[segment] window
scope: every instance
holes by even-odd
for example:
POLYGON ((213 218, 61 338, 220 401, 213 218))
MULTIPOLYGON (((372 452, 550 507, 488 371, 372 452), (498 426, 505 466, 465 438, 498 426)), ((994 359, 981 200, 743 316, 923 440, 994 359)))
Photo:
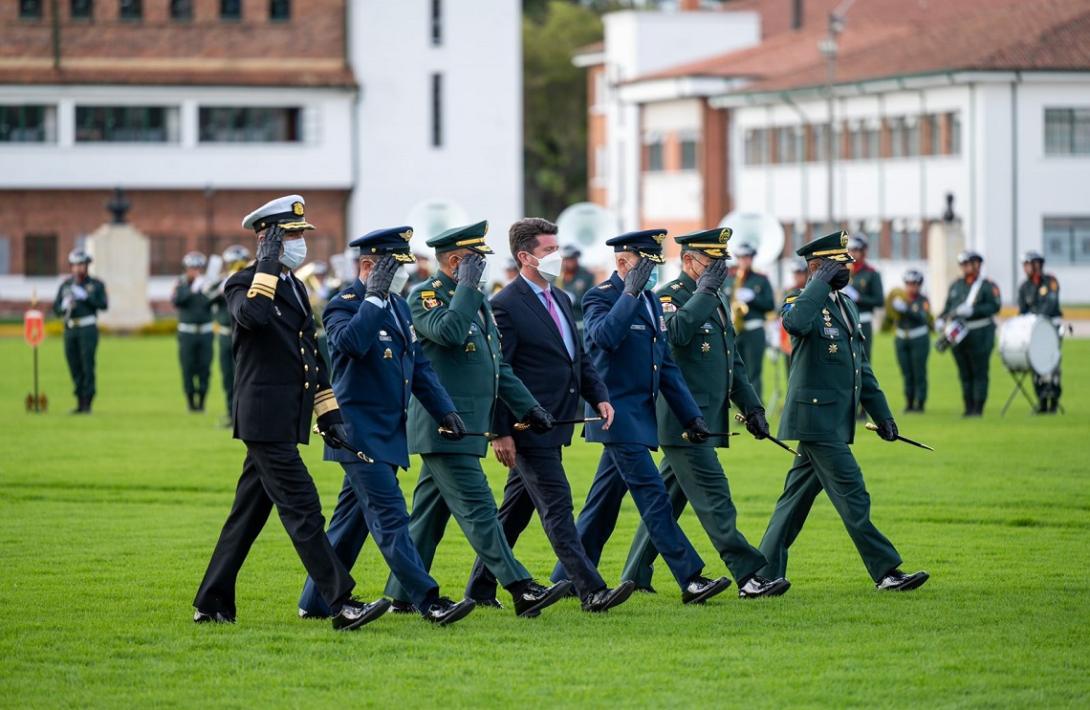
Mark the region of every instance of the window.
POLYGON ((269 9, 269 16, 271 21, 288 21, 291 17, 291 5, 290 0, 270 0, 269 9))
POLYGON ((93 0, 71 0, 70 5, 70 14, 72 19, 91 19, 93 16, 93 0))
POLYGON ((11 274, 11 240, 8 236, 0 235, 0 275, 11 274))
POLYGON ((56 142, 56 115, 55 108, 51 106, 10 106, 0 106, 0 143, 45 142, 56 142))
POLYGON ((430 29, 431 45, 438 46, 442 44, 442 4, 441 0, 431 0, 430 25, 430 29))
POLYGON ((1049 155, 1069 155, 1074 154, 1083 155, 1090 154, 1090 108, 1046 108, 1045 113, 1045 152, 1049 155))
POLYGON ((919 223, 914 222, 907 225, 905 229, 903 238, 904 250, 904 258, 910 260, 919 260, 923 258, 921 227, 919 223))
POLYGON ((42 4, 41 0, 19 0, 19 17, 22 19, 41 19, 42 15, 42 4))
POLYGON ((175 275, 181 272, 182 266, 182 260, 187 250, 185 237, 178 235, 152 234, 149 239, 150 255, 149 273, 153 276, 175 275))
POLYGON ((442 74, 438 73, 431 74, 431 145, 434 147, 441 147, 443 142, 442 123, 442 74))
POLYGON ((930 115, 925 118, 927 122, 929 133, 929 144, 926 151, 930 155, 939 155, 943 153, 942 149, 941 130, 939 116, 935 115, 930 115))
POLYGON ((769 155, 768 132, 766 129, 748 129, 745 134, 745 163, 748 165, 760 165, 768 162, 769 155))
POLYGON ((849 158, 856 159, 862 159, 866 157, 865 133, 861 127, 850 130, 851 150, 849 158))
POLYGON ((210 143, 253 142, 301 142, 300 120, 301 109, 292 107, 200 107, 199 112, 199 141, 210 143))
POLYGON ((681 158, 681 170, 694 170, 698 169, 698 144, 696 138, 688 137, 690 138, 682 138, 680 142, 681 158))
POLYGON ((891 157, 897 158, 906 156, 906 138, 907 128, 903 118, 898 117, 890 120, 891 150, 891 157))
POLYGON ((142 0, 120 0, 119 13, 119 17, 124 20, 140 20, 142 17, 142 0))
POLYGON ((778 163, 795 163, 800 159, 801 151, 801 132, 795 127, 781 127, 778 131, 777 139, 778 145, 778 163))
POLYGON ((919 155, 921 148, 920 124, 916 117, 909 117, 904 120, 905 127, 904 136, 905 143, 904 148, 904 155, 910 157, 919 155))
POLYGON ((950 116, 950 155, 960 155, 961 145, 961 122, 959 113, 952 113, 950 116))
POLYGON ((54 276, 58 274, 57 265, 58 239, 56 234, 27 234, 24 240, 24 276, 54 276))
POLYGON ((813 161, 818 162, 822 162, 828 160, 829 140, 829 128, 828 124, 814 126, 812 134, 814 143, 813 156, 813 161))
POLYGON ((220 15, 221 19, 230 20, 240 20, 242 16, 242 0, 220 0, 220 15))
POLYGON ((658 172, 664 170, 664 145, 661 138, 657 137, 649 140, 646 144, 647 155, 646 172, 658 172))
POLYGON ((141 107, 137 106, 111 107, 76 106, 76 142, 176 142, 178 138, 178 121, 176 109, 164 107, 141 107))
POLYGON ((1058 218, 1045 217, 1043 221, 1043 248, 1045 259, 1051 263, 1070 264, 1090 264, 1090 217, 1058 218))
POLYGON ((170 0, 170 18, 176 20, 188 20, 192 19, 193 13, 193 0, 170 0))

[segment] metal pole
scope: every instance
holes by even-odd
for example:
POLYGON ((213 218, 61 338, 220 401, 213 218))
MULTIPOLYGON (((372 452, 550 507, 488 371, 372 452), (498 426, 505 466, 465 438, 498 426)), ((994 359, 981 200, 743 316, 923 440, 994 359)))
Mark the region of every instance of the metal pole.
MULTIPOLYGON (((827 214, 830 227, 834 221, 834 168, 835 154, 834 111, 833 84, 835 80, 836 62, 835 50, 828 56, 827 67, 827 110, 828 114, 827 141, 827 214)), ((835 43, 835 39, 831 40, 835 43)))
POLYGON ((40 413, 39 378, 38 347, 36 344, 33 348, 33 361, 34 383, 34 409, 35 413, 40 413))

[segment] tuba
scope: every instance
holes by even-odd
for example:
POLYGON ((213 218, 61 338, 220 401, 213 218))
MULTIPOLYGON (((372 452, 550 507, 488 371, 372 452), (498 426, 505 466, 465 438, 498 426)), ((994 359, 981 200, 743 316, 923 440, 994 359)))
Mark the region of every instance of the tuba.
POLYGON ((732 322, 735 332, 739 334, 743 332, 745 316, 749 313, 749 308, 748 304, 741 302, 736 296, 738 290, 744 287, 748 272, 739 270, 731 291, 732 295, 731 306, 732 322))
POLYGON ((886 295, 883 307, 883 319, 880 328, 880 332, 884 333, 888 333, 893 331, 895 324, 895 312, 892 306, 894 301, 898 298, 907 301, 906 291, 901 287, 897 287, 890 290, 890 292, 886 295))

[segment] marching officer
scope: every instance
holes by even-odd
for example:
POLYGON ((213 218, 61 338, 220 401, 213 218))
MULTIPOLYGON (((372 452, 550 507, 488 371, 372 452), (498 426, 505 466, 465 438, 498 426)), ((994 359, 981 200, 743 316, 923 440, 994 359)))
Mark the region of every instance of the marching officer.
POLYGON ((95 371, 95 359, 99 336, 97 326, 97 312, 108 307, 107 291, 103 282, 89 275, 88 270, 93 258, 84 250, 76 247, 68 255, 71 273, 60 285, 53 306, 54 313, 63 318, 65 355, 73 384, 78 406, 70 412, 76 414, 90 414, 96 390, 95 371))
MULTIPOLYGON (((784 300, 780 307, 781 312, 788 298, 797 297, 805 286, 809 275, 805 260, 799 259, 793 259, 790 267, 791 285, 784 293, 784 300)), ((789 374, 792 358, 789 337, 784 334, 781 322, 781 349, 784 353, 786 370, 789 374)))
POLYGON ((226 248, 222 255, 226 275, 219 283, 207 287, 205 292, 209 294, 213 311, 218 349, 218 359, 226 406, 225 426, 230 426, 233 408, 234 390, 234 358, 232 350, 232 330, 233 322, 224 293, 227 279, 246 266, 251 258, 250 250, 241 245, 231 245, 226 248))
POLYGON ((980 275, 983 257, 975 251, 968 250, 960 253, 957 258, 963 276, 951 284, 944 308, 940 315, 940 322, 944 324, 953 319, 961 320, 968 332, 960 343, 950 343, 958 371, 964 403, 964 417, 982 416, 988 392, 990 356, 995 344, 996 325, 993 317, 1000 310, 1001 302, 998 285, 980 275))
POLYGON ((905 296, 892 298, 891 305, 895 339, 895 354, 902 374, 906 404, 905 412, 924 412, 927 395, 927 364, 930 348, 930 334, 934 319, 928 299, 920 290, 924 279, 922 272, 910 268, 903 276, 905 296))
POLYGON ((842 293, 854 301, 859 311, 862 334, 864 338, 864 350, 868 361, 872 361, 873 333, 873 322, 874 310, 882 307, 884 303, 884 292, 880 273, 866 260, 869 245, 866 236, 860 233, 849 238, 848 252, 854 261, 850 264, 851 278, 849 285, 842 288, 842 293))
POLYGON ((726 295, 731 299, 733 320, 741 326, 737 334, 737 346, 746 365, 749 380, 758 398, 762 397, 762 376, 766 343, 764 327, 767 314, 775 309, 775 295, 768 277, 752 269, 756 249, 748 243, 742 243, 733 251, 738 263, 733 277, 727 279, 726 295))
POLYGON ((581 330, 583 321, 582 312, 582 300, 586 292, 597 284, 594 275, 579 262, 582 252, 575 244, 569 244, 562 247, 561 273, 554 284, 568 294, 572 302, 574 315, 578 326, 581 330))
POLYGON ((760 574, 771 579, 785 575, 789 548, 799 534, 817 495, 825 489, 879 590, 905 591, 919 587, 930 577, 925 571, 906 575, 900 571, 901 558, 893 546, 870 521, 870 502, 861 471, 848 445, 853 443, 856 423, 855 412, 860 403, 877 424, 880 437, 893 442, 899 431, 864 352, 861 323, 855 302, 839 293, 850 281, 847 235, 840 231, 809 242, 796 252, 807 260, 811 278, 804 291, 784 306, 781 320, 793 339, 794 362, 790 374, 787 399, 778 434, 781 439, 798 439, 798 452, 759 548, 769 562, 760 574))
MULTIPOLYGON (((436 278, 415 288, 409 298, 414 327, 424 351, 470 433, 464 439, 452 441, 439 429, 451 429, 415 396, 408 407, 409 452, 422 454, 423 463, 413 497, 410 533, 427 571, 430 567, 449 518, 453 515, 479 558, 514 598, 514 610, 519 617, 535 616, 569 592, 570 582, 547 587, 536 583, 512 552, 497 516, 497 506, 479 460, 487 454, 488 438, 482 435, 490 429, 497 399, 501 400, 517 419, 539 433, 552 429, 553 417, 540 406, 502 358, 500 338, 492 310, 483 293, 489 284, 486 255, 494 253, 485 241, 487 221, 447 230, 426 242, 435 249, 440 268, 436 278)), ((386 589, 396 612, 412 612, 412 595, 399 578, 391 574, 386 589)))
POLYGON ((214 326, 212 320, 212 299, 205 291, 206 284, 202 270, 207 266, 207 259, 204 254, 194 251, 186 254, 183 259, 185 272, 175 285, 172 301, 178 312, 178 350, 182 373, 184 391, 190 412, 203 412, 208 389, 213 354, 214 326))
MULTIPOLYGON (((725 590, 731 582, 726 576, 712 581, 701 574, 704 564, 675 520, 666 488, 649 452, 659 445, 655 406, 660 391, 693 443, 704 443, 711 435, 698 407, 669 351, 667 327, 660 302, 651 290, 657 281, 657 267, 663 263, 662 246, 666 230, 656 229, 625 233, 606 242, 614 248, 617 268, 608 280, 589 291, 584 298, 584 337, 589 354, 605 383, 616 415, 608 429, 600 422, 587 424, 583 430, 586 440, 605 444, 598 468, 576 526, 590 562, 599 565, 603 548, 614 530, 625 493, 630 491, 654 545, 669 567, 682 592, 683 604, 701 603, 725 590)), ((563 565, 558 563, 553 575, 554 581, 570 578, 563 565)), ((596 415, 588 404, 587 417, 596 415)))
MULTIPOLYGON (((326 446, 325 459, 340 462, 345 471, 344 483, 327 534, 338 557, 351 570, 370 530, 393 575, 404 585, 414 606, 427 620, 438 625, 450 625, 473 611, 473 600, 454 601, 439 595, 439 584, 428 574, 410 535, 408 511, 396 477, 398 468, 407 469, 409 464, 406 435, 409 401, 413 396, 448 432, 446 439, 459 440, 466 429, 447 393, 440 383, 416 336, 407 302, 398 294, 409 276, 404 266, 414 261, 409 244, 413 231, 409 226, 375 230, 349 244, 358 250, 360 275, 347 289, 331 298, 323 316, 333 359, 332 384, 351 443, 364 446, 374 462, 363 462, 350 452, 326 446)), ((307 580, 298 606, 301 618, 328 617, 329 610, 312 578, 307 580)))
POLYGON ((320 367, 313 316, 302 283, 290 273, 302 264, 307 250, 302 232, 315 228, 305 220, 305 203, 300 195, 289 195, 266 203, 243 219, 242 228, 258 233, 257 261, 228 278, 224 295, 235 323, 233 344, 238 382, 234 406, 234 435, 246 444, 247 454, 233 504, 193 603, 195 623, 234 623, 236 616, 235 588, 237 576, 254 541, 263 528, 274 505, 304 565, 333 614, 332 625, 335 630, 353 630, 381 616, 390 607, 386 599, 367 604, 350 596, 355 583, 333 550, 325 533, 318 492, 296 448, 309 440, 312 409, 323 432, 342 441, 350 441, 325 369, 320 367))
MULTIPOLYGON (((1062 313, 1059 302, 1059 283, 1053 275, 1044 273, 1044 256, 1035 251, 1027 251, 1023 258, 1023 268, 1027 278, 1020 286, 1018 296, 1019 314, 1036 314, 1049 319, 1053 326, 1059 328, 1062 322, 1062 313)), ((1034 373, 1034 386, 1038 401, 1038 413, 1053 413, 1057 411, 1061 390, 1061 378, 1059 362, 1053 372, 1043 376, 1034 373)))
MULTIPOLYGON (((746 367, 738 351, 730 316, 730 305, 720 290, 726 276, 727 244, 732 230, 720 227, 674 238, 682 248, 680 277, 662 287, 657 293, 667 324, 666 340, 688 387, 699 405, 705 422, 714 432, 727 432, 731 418, 730 408, 732 400, 746 415, 747 427, 758 440, 769 434, 763 406, 747 380, 746 367)), ((756 573, 768 562, 736 527, 737 514, 716 448, 729 446, 729 436, 713 436, 701 444, 689 442, 683 425, 673 413, 663 396, 657 402, 658 439, 665 455, 658 469, 671 500, 675 519, 679 517, 688 501, 738 585, 740 598, 775 596, 786 592, 790 585, 785 579, 767 580, 756 573)), ((651 591, 652 564, 657 554, 644 522, 640 524, 621 578, 634 581, 639 589, 651 591)))

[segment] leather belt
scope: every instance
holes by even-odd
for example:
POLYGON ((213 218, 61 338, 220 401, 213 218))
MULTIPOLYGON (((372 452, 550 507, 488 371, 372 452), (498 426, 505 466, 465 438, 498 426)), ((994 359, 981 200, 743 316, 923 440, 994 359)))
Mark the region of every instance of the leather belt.
POLYGON ((179 333, 196 334, 208 334, 213 332, 214 328, 214 324, 210 322, 208 323, 199 324, 193 323, 178 323, 177 329, 179 333))
POLYGON ((928 334, 930 330, 929 326, 925 325, 909 329, 898 328, 895 330, 895 334, 898 339, 908 339, 917 338, 928 334))
POLYGON ((79 318, 66 320, 66 326, 70 328, 90 326, 97 324, 97 317, 94 315, 90 315, 79 318))
POLYGON ((873 319, 873 312, 869 311, 865 311, 859 313, 859 323, 871 323, 873 319))
POLYGON ((760 320, 754 319, 745 321, 743 327, 745 331, 750 331, 765 327, 764 326, 764 320, 762 319, 760 320))
POLYGON ((993 325, 994 321, 990 318, 983 318, 974 320, 966 321, 966 327, 970 330, 977 330, 988 326, 993 325))

